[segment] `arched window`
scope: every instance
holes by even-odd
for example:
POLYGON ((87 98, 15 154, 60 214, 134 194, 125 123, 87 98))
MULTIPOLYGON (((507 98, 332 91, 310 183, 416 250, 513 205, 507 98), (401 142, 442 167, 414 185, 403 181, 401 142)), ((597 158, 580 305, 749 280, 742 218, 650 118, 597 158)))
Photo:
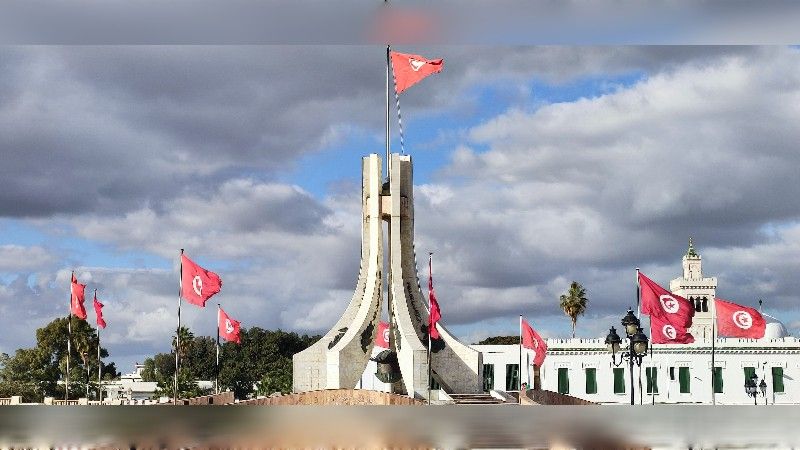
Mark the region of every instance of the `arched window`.
POLYGON ((708 312, 708 299, 707 297, 703 297, 702 300, 702 312, 708 312))

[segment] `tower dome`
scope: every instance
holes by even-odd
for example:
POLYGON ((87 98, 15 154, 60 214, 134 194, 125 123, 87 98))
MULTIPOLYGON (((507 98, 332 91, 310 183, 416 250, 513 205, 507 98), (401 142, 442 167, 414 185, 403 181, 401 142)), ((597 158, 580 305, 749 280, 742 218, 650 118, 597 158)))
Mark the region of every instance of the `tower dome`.
POLYGON ((769 338, 771 339, 788 337, 789 334, 785 326, 782 322, 775 318, 766 314, 761 313, 766 322, 766 325, 764 338, 769 338))

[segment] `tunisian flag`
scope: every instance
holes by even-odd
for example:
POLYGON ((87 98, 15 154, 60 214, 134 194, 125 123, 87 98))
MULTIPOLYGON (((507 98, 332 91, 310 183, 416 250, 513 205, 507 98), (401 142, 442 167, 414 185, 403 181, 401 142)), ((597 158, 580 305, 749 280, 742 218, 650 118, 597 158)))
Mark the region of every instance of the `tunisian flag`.
POLYGON ((70 309, 71 313, 80 319, 86 320, 87 314, 84 306, 85 298, 85 292, 86 284, 79 284, 73 272, 71 280, 71 292, 70 309))
POLYGON ((533 350, 535 353, 533 364, 537 366, 541 366, 545 358, 547 350, 547 346, 545 340, 541 338, 539 334, 535 331, 525 319, 521 319, 522 335, 522 347, 533 350))
POLYGON ((432 277, 432 263, 429 258, 429 301, 430 305, 429 320, 429 334, 431 339, 440 339, 440 335, 436 327, 436 325, 441 318, 440 309, 434 291, 432 277))
POLYGON ((207 300, 220 291, 222 284, 220 277, 215 273, 207 270, 196 264, 183 254, 181 254, 181 281, 181 297, 190 303, 202 307, 204 307, 207 300))
POLYGON ((653 344, 689 344, 695 341, 693 335, 688 332, 686 327, 678 324, 674 324, 656 315, 650 315, 651 325, 651 339, 653 344))
POLYGON ((686 299, 666 290, 639 272, 639 281, 641 292, 641 313, 650 315, 652 335, 652 343, 662 344, 660 343, 684 344, 694 342, 694 338, 687 330, 691 325, 695 310, 691 303, 686 299))
POLYGON ((389 348, 389 324, 381 321, 378 327, 378 331, 374 343, 375 346, 382 348, 389 348))
POLYGON ((443 59, 429 60, 418 55, 401 53, 392 51, 390 55, 395 80, 396 92, 399 94, 405 90, 433 73, 439 73, 443 68, 443 59))
POLYGON ((103 317, 102 308, 105 306, 97 298, 95 293, 93 301, 94 310, 96 311, 97 324, 99 327, 104 329, 107 325, 103 317))
POLYGON ((728 337, 763 338, 765 334, 766 322, 762 315, 754 308, 747 307, 716 298, 715 303, 717 318, 717 329, 718 335, 728 337))
POLYGON ((695 312, 693 305, 686 299, 670 292, 660 286, 641 273, 639 273, 639 280, 641 291, 641 313, 657 317, 672 324, 674 326, 680 326, 686 328, 691 327, 693 317, 695 312))
POLYGON ((230 318, 220 307, 219 309, 218 328, 220 336, 227 341, 239 344, 241 343, 240 332, 240 322, 230 318))

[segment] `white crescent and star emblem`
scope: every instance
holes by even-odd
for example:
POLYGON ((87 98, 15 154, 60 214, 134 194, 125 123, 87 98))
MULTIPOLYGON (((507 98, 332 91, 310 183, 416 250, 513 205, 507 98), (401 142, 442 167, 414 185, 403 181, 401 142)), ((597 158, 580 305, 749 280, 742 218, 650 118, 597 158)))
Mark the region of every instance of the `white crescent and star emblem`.
POLYGON ((225 324, 225 328, 227 333, 230 334, 234 332, 234 327, 230 320, 231 319, 226 319, 225 324))
POLYGON ((389 336, 389 331, 388 326, 383 332, 383 338, 384 342, 388 344, 389 342, 390 334, 389 336))
POLYGON ((194 291, 198 296, 202 296, 202 292, 203 284, 201 277, 198 275, 193 278, 192 282, 192 286, 194 291))
POLYGON ((662 295, 658 298, 665 312, 672 314, 674 314, 678 312, 680 308, 680 305, 676 299, 670 295, 662 295))
POLYGON ((677 333, 675 329, 672 325, 667 324, 663 326, 662 331, 662 332, 668 339, 673 340, 677 337, 677 333))
POLYGON ((426 61, 421 61, 411 58, 409 58, 409 62, 411 67, 413 71, 419 71, 420 68, 425 65, 426 61))
POLYGON ((741 329, 746 330, 752 327, 753 323, 753 319, 751 315, 747 312, 742 310, 740 310, 733 313, 732 318, 735 325, 741 329))

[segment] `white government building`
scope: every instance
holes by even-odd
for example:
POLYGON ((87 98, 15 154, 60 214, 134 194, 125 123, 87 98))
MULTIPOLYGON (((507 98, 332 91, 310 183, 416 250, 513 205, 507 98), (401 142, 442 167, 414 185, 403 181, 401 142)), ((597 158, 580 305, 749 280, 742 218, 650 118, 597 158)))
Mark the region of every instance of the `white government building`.
MULTIPOLYGON (((731 405, 743 404, 800 404, 800 343, 797 337, 790 336, 782 323, 766 314, 767 325, 764 338, 754 339, 716 337, 712 376, 712 319, 714 315, 717 278, 703 276, 701 255, 697 254, 691 242, 682 262, 683 276, 670 281, 669 290, 694 302, 696 311, 690 331, 696 339, 693 344, 656 344, 649 355, 645 356, 640 367, 634 365, 635 404, 708 404, 731 405), (763 386, 762 379, 766 385, 764 391, 757 389, 755 398, 746 393, 744 383, 756 375, 756 383, 763 386)), ((541 388, 604 404, 631 404, 631 383, 628 362, 615 366, 603 338, 591 339, 575 338, 571 339, 547 339, 548 353, 540 372, 541 388)), ((518 345, 472 345, 482 353, 484 390, 516 391, 518 383, 520 355, 518 345)), ((360 384, 360 388, 388 391, 389 386, 375 379, 375 363, 370 361, 360 384)), ((533 369, 529 368, 522 376, 522 381, 533 387, 533 369)), ((523 365, 527 365, 527 357, 523 355, 523 365)), ((619 323, 608 324, 619 328, 619 323)), ((623 336, 623 348, 627 345, 623 336)))

